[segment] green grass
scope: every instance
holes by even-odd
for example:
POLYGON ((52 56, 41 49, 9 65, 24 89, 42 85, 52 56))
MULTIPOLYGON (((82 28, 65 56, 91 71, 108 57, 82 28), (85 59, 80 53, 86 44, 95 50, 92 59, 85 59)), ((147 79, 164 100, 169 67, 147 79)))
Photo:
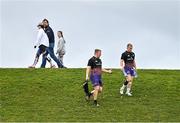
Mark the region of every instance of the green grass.
POLYGON ((84 101, 84 94, 81 86, 85 76, 85 69, 0 69, 0 122, 11 121, 19 122, 20 121, 28 122, 26 121, 34 121, 38 122, 42 121, 68 121, 87 121, 91 122, 96 121, 107 121, 114 122, 112 121, 129 122, 133 121, 144 122, 150 121, 153 122, 180 122, 180 71, 176 70, 138 70, 139 77, 133 82, 133 97, 121 96, 119 94, 119 88, 124 78, 120 70, 113 70, 113 74, 103 74, 104 88, 103 92, 99 98, 100 107, 94 107, 92 101, 88 102, 84 101))

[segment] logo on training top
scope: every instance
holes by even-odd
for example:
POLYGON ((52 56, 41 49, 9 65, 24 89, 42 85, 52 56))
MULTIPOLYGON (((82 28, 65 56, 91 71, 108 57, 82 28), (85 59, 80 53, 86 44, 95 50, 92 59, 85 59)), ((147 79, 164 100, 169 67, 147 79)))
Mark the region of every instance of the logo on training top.
POLYGON ((134 54, 130 55, 131 54, 126 55, 128 56, 127 60, 129 61, 133 60, 134 54))
POLYGON ((102 65, 101 64, 101 62, 97 60, 96 59, 95 64, 98 66, 102 65))
POLYGON ((131 57, 126 59, 129 61, 134 59, 131 57))

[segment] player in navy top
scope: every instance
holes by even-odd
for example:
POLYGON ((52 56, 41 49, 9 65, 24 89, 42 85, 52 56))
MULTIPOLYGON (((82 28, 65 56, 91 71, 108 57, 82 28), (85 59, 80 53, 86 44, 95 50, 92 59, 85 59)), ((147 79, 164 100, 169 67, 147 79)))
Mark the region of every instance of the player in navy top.
POLYGON ((124 90, 127 86, 127 90, 126 93, 128 96, 132 96, 132 94, 130 92, 134 76, 135 78, 136 76, 136 66, 135 57, 135 53, 132 52, 133 46, 133 45, 129 43, 127 46, 127 50, 122 54, 120 64, 122 72, 123 70, 124 75, 126 78, 126 79, 123 85, 120 89, 120 94, 123 94, 124 92, 124 90))
POLYGON ((97 49, 95 49, 95 52, 93 57, 89 59, 91 60, 88 61, 88 63, 86 71, 86 80, 89 80, 89 77, 91 81, 94 89, 91 93, 88 93, 87 89, 88 89, 87 85, 88 84, 84 85, 84 89, 85 89, 87 93, 86 95, 88 98, 88 100, 91 95, 92 95, 94 99, 94 104, 95 106, 99 106, 99 104, 97 102, 97 98, 99 93, 102 92, 103 86, 102 80, 101 78, 102 72, 113 73, 111 72, 113 71, 102 68, 102 62, 100 58, 101 54, 101 50, 97 49))

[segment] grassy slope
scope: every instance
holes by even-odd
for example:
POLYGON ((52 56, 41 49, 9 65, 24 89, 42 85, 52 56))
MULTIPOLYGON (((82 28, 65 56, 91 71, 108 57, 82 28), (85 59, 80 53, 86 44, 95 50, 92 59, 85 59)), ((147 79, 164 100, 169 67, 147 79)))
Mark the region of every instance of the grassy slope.
POLYGON ((101 105, 99 108, 93 107, 92 102, 86 102, 84 99, 84 94, 81 85, 85 75, 85 69, 62 69, 64 70, 56 69, 0 69, 0 117, 0 121, 176 121, 176 122, 180 121, 180 71, 156 70, 139 70, 138 73, 139 77, 134 81, 133 90, 133 97, 121 96, 119 94, 120 83, 123 79, 123 75, 118 70, 114 70, 112 74, 103 74, 104 86, 104 91, 98 100, 101 105))

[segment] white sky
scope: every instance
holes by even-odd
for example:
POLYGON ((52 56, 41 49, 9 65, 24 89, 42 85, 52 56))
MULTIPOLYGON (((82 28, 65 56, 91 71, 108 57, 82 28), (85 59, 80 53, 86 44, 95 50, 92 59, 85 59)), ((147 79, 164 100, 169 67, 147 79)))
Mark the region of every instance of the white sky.
MULTIPOLYGON (((0 5, 0 49, 0 67, 27 67, 32 64, 35 56, 36 50, 33 49, 33 43, 36 38, 37 29, 36 25, 45 18, 48 19, 57 39, 56 33, 59 29, 63 31, 66 42, 66 49, 67 53, 64 60, 65 65, 70 68, 86 67, 88 59, 92 56, 95 48, 99 48, 103 50, 102 58, 104 67, 109 67, 118 68, 121 53, 125 51, 127 42, 130 42, 134 44, 134 51, 136 54, 137 67, 142 68, 150 68, 173 69, 180 69, 180 0, 168 0, 164 1, 156 0, 99 0, 42 0, 1 0, 0 5)), ((41 62, 40 60, 38 67, 40 66, 41 62)))

